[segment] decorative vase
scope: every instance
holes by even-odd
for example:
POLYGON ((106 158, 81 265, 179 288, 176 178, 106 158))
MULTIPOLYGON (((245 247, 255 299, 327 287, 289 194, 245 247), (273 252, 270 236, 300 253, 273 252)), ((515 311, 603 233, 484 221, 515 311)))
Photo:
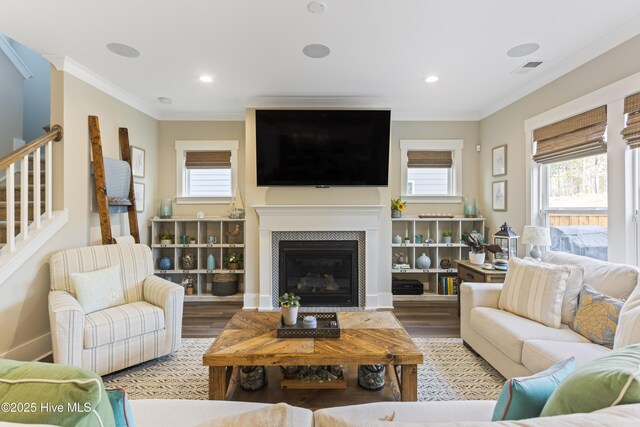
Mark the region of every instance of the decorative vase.
POLYGON ((360 365, 358 369, 358 384, 362 387, 368 390, 375 391, 380 390, 384 388, 385 366, 383 365, 360 365))
POLYGON ((207 269, 210 270, 214 270, 215 268, 215 257, 213 254, 209 254, 207 258, 207 269))
POLYGON ((396 244, 401 244, 403 240, 401 236, 399 234, 393 237, 393 243, 396 244))
POLYGON ((159 262, 159 268, 162 270, 171 270, 173 267, 173 263, 171 258, 167 256, 164 256, 159 262))
POLYGON ((402 264, 406 263, 406 261, 405 254, 401 253, 400 254, 396 254, 397 258, 396 263, 398 264, 402 264))
POLYGON ((171 218, 172 216, 172 199, 163 199, 161 200, 160 211, 160 218, 171 218))
POLYGON ((290 307, 283 307, 285 306, 281 307, 282 311, 282 316, 284 324, 287 325, 292 326, 290 325, 295 325, 297 321, 298 311, 299 307, 298 306, 290 307))
POLYGON ((181 258, 182 268, 186 270, 195 269, 196 267, 196 256, 192 253, 185 253, 181 258))
POLYGON ((240 368, 239 383, 242 388, 249 391, 257 390, 265 386, 267 383, 266 371, 264 366, 242 366, 240 368))
POLYGON ((470 252, 469 255, 469 260, 471 264, 480 265, 484 264, 485 258, 486 253, 476 253, 470 252))
POLYGON ((475 198, 469 198, 465 197, 464 199, 463 212, 465 217, 477 217, 476 201, 475 198))
POLYGON ((396 209, 391 209, 391 217, 394 218, 401 218, 402 216, 402 212, 396 209))
POLYGON ((416 260, 415 265, 416 263, 416 268, 421 269, 429 269, 431 265, 431 261, 429 257, 424 253, 422 253, 416 260))

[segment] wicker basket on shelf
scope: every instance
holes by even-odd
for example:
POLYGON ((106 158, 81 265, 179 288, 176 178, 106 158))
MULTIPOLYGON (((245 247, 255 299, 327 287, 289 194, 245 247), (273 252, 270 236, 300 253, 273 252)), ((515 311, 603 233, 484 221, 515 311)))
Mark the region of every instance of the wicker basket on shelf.
POLYGON ((224 296, 233 295, 238 292, 238 274, 234 273, 217 273, 213 274, 212 281, 212 294, 216 296, 224 296))

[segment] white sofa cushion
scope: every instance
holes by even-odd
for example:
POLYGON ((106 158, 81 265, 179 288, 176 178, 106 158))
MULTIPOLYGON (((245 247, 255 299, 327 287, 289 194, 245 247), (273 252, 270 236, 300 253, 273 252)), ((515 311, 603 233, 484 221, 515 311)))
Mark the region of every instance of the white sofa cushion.
MULTIPOLYGON (((154 427, 169 426, 194 427, 210 421, 267 407, 273 405, 262 403, 223 401, 164 399, 145 399, 143 400, 130 400, 134 420, 136 427, 154 427)), ((293 425, 297 427, 313 427, 313 412, 305 408, 293 407, 293 425)))
POLYGON ((509 270, 505 278, 498 305, 499 308, 525 317, 551 327, 559 328, 561 324, 561 314, 564 295, 567 288, 569 276, 573 269, 569 266, 553 265, 545 263, 536 263, 512 257, 509 261, 509 270))
POLYGON ((128 338, 134 337, 165 328, 165 322, 164 311, 160 308, 146 302, 141 301, 133 303, 121 305, 92 313, 85 316, 84 335, 84 347, 88 349, 128 338))
POLYGON ((615 336, 613 349, 615 349, 633 344, 640 343, 640 286, 637 286, 636 288, 629 297, 621 309, 615 336))
POLYGON ((640 281, 640 270, 634 266, 622 264, 617 264, 586 257, 568 253, 555 251, 548 251, 542 255, 542 261, 555 264, 563 264, 580 265, 584 267, 584 283, 589 285, 595 289, 602 293, 618 299, 627 299, 636 286, 640 281))
POLYGON ((541 372, 560 360, 564 360, 572 356, 576 358, 576 366, 580 366, 598 357, 608 353, 611 350, 603 346, 594 343, 572 342, 568 342, 553 340, 546 340, 535 339, 525 341, 522 353, 522 364, 533 372, 541 372))
POLYGON ((484 307, 476 307, 471 312, 470 320, 471 328, 479 335, 491 343, 499 350, 515 362, 522 363, 522 351, 524 343, 531 339, 542 339, 572 342, 589 343, 587 339, 571 330, 567 325, 562 325, 558 328, 548 327, 540 323, 503 310, 484 307))
POLYGON ((393 422, 384 421, 384 425, 392 427, 397 423, 431 423, 451 421, 490 421, 496 401, 432 401, 430 402, 383 402, 327 408, 314 411, 314 427, 335 427, 335 419, 342 419, 356 421, 360 420, 365 423, 393 417, 393 422))

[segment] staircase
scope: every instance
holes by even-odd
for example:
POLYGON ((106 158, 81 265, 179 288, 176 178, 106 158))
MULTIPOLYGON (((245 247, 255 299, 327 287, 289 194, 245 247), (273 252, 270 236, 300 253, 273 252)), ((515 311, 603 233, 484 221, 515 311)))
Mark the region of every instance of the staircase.
MULTIPOLYGON (((7 242, 7 199, 6 178, 0 182, 0 250, 7 242)), ((34 219, 34 192, 33 159, 33 155, 29 155, 28 185, 27 198, 28 223, 31 224, 34 219)), ((14 195, 15 205, 14 209, 16 221, 14 227, 16 237, 20 233, 21 203, 22 189, 20 184, 22 180, 21 171, 15 173, 15 182, 17 183, 14 189, 14 195)), ((46 175, 45 168, 46 162, 41 157, 40 164, 40 204, 39 214, 42 215, 45 211, 45 183, 46 175)))

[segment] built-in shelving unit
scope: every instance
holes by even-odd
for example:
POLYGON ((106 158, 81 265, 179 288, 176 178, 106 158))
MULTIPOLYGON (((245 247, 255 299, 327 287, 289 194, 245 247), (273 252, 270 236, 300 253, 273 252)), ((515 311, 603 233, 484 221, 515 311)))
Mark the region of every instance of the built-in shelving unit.
POLYGON ((457 277, 457 269, 454 261, 458 259, 468 259, 469 247, 460 241, 463 233, 475 230, 483 234, 485 219, 481 218, 467 218, 463 217, 441 218, 402 217, 392 219, 392 239, 399 235, 402 239, 402 243, 391 243, 392 249, 390 264, 392 276, 401 279, 416 279, 423 283, 424 295, 395 295, 393 300, 422 300, 432 298, 455 299, 456 295, 444 295, 439 287, 441 277, 457 277), (424 253, 432 262, 428 269, 419 268, 415 261, 424 253), (451 232, 451 243, 445 243, 443 236, 444 231, 451 232), (401 254, 405 258, 405 266, 399 266, 397 261, 401 254), (421 242, 418 235, 422 235, 421 242))
POLYGON ((245 241, 245 219, 213 218, 198 219, 191 217, 175 217, 168 219, 163 219, 156 217, 151 220, 152 227, 151 234, 151 246, 153 254, 155 274, 168 280, 181 284, 188 275, 195 275, 196 280, 194 294, 185 296, 185 301, 199 301, 203 300, 226 301, 242 301, 244 289, 244 270, 242 265, 236 270, 228 269, 223 262, 224 258, 231 253, 236 253, 244 255, 245 241), (212 294, 213 275, 219 273, 236 273, 239 280, 239 291, 235 295, 227 296, 216 296, 212 294), (182 257, 190 252, 196 259, 195 268, 189 269, 183 268, 182 257), (160 260, 165 257, 169 257, 172 262, 172 269, 160 269, 160 260), (161 244, 160 237, 163 233, 168 233, 174 236, 172 244, 161 244), (208 269, 207 260, 211 253, 215 259, 214 269, 208 269), (181 243, 180 236, 189 236, 188 243, 181 243), (236 230, 239 225, 239 234, 235 236, 228 234, 236 230), (215 237, 215 244, 208 241, 209 236, 215 237))

